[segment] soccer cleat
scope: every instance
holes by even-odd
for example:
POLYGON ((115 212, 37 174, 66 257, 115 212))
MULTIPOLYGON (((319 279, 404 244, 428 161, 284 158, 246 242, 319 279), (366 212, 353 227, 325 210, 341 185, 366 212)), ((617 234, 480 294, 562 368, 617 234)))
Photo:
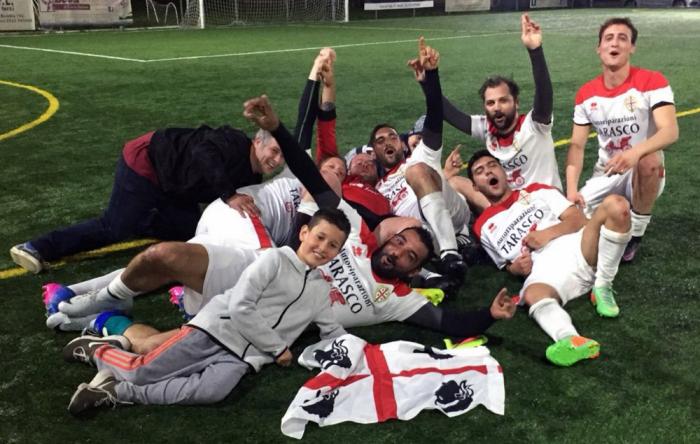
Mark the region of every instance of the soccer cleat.
POLYGON ((59 303, 58 307, 60 311, 71 317, 83 317, 92 314, 98 314, 105 311, 116 310, 122 311, 126 313, 130 312, 134 302, 131 298, 127 299, 120 299, 112 296, 107 292, 103 292, 96 290, 88 293, 76 296, 67 301, 59 303))
POLYGON ((37 274, 46 268, 46 264, 37 250, 32 246, 30 242, 27 242, 13 246, 10 250, 10 254, 13 261, 21 267, 32 273, 37 274))
POLYGON ((568 367, 579 361, 586 359, 594 359, 598 357, 600 352, 600 344, 594 340, 580 336, 569 336, 558 341, 548 347, 546 351, 546 358, 555 365, 568 367))
POLYGON ((58 304, 63 301, 66 301, 72 298, 76 294, 70 289, 60 284, 51 282, 42 286, 42 296, 47 312, 47 317, 58 312, 58 304))
POLYGON ((437 266, 439 272, 448 277, 461 283, 464 279, 468 268, 461 255, 457 252, 449 252, 442 256, 437 266))
POLYGON ((445 348, 449 350, 456 349, 461 349, 472 348, 484 345, 489 341, 486 336, 481 335, 464 339, 455 344, 450 338, 444 338, 445 348))
POLYGON ((641 244, 642 238, 641 236, 632 236, 632 237, 626 246, 622 258, 622 262, 627 263, 632 262, 640 248, 641 244))
POLYGON ((89 336, 81 336, 72 340, 64 347, 62 352, 65 362, 82 362, 94 367, 94 355, 97 350, 104 345, 108 345, 125 350, 129 350, 131 345, 129 341, 126 337, 117 335, 103 337, 89 336))
POLYGON ((102 407, 109 407, 114 408, 121 403, 117 400, 115 387, 117 382, 113 374, 108 369, 103 369, 97 373, 95 377, 88 383, 83 383, 79 385, 76 391, 72 396, 68 408, 69 412, 73 415, 76 416, 90 409, 102 407))
POLYGON ((46 322, 47 327, 59 331, 81 331, 90 325, 90 324, 97 316, 97 314, 92 314, 85 317, 70 317, 62 312, 58 312, 48 316, 46 322))
POLYGON ((443 290, 438 288, 414 288, 414 292, 415 291, 420 294, 424 297, 431 303, 436 306, 443 302, 444 298, 445 298, 445 294, 443 290))
POLYGON ((590 297, 591 302, 596 308, 597 313, 602 317, 614 318, 618 316, 620 311, 615 299, 615 293, 612 287, 593 287, 590 297))

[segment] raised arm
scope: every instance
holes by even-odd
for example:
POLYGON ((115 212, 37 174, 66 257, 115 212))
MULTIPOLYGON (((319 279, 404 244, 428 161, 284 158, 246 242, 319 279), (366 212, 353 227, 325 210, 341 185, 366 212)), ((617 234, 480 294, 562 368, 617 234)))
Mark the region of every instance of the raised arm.
POLYGON ((419 60, 420 64, 425 70, 425 80, 420 83, 424 93, 426 102, 426 117, 423 132, 423 141, 426 146, 434 150, 440 149, 442 145, 443 117, 443 113, 442 94, 438 71, 439 53, 433 48, 425 44, 425 39, 421 36, 419 39, 419 60))
POLYGON ((528 14, 521 15, 521 39, 528 52, 531 61, 535 86, 535 92, 532 117, 534 121, 544 124, 549 124, 551 121, 553 106, 553 89, 542 47, 542 32, 540 26, 529 18, 528 14))
POLYGON ((319 207, 337 207, 340 200, 339 196, 330 188, 309 156, 299 146, 297 142, 289 133, 281 122, 272 107, 266 95, 247 100, 244 104, 244 116, 260 127, 271 132, 279 144, 289 168, 311 194, 319 207))

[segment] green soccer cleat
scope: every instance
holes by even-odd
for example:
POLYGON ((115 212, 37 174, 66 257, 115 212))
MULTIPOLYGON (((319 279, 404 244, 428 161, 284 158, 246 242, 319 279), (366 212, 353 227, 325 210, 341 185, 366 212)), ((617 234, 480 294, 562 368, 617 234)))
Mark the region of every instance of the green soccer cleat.
POLYGON ((580 336, 569 336, 558 341, 548 347, 546 351, 546 358, 555 365, 568 367, 579 361, 586 359, 594 359, 598 357, 600 352, 600 344, 594 340, 580 336))
POLYGON ((602 317, 614 318, 618 316, 620 311, 615 299, 615 293, 612 287, 593 287, 590 298, 591 302, 596 308, 597 313, 602 317))

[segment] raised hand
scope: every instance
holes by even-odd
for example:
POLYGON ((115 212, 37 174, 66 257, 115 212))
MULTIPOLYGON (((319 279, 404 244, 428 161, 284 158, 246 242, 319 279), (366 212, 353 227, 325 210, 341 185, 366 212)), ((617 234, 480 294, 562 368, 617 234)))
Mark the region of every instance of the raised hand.
POLYGON ((420 63, 420 59, 417 58, 408 60, 407 65, 413 70, 416 81, 421 82, 425 81, 425 70, 420 63))
POLYGON ((276 130, 279 126, 279 119, 266 95, 248 99, 243 105, 244 110, 243 113, 244 117, 255 124, 263 130, 272 131, 276 130))
POLYGON ((521 40, 526 47, 531 50, 540 47, 542 44, 542 34, 541 27, 535 22, 530 19, 528 13, 521 14, 521 40))
POLYGON ((439 60, 439 52, 430 46, 426 45, 425 40, 423 36, 420 36, 418 43, 418 57, 420 65, 427 71, 431 71, 437 69, 439 60))
POLYGON ((444 175, 448 179, 457 175, 462 167, 463 163, 460 152, 461 144, 458 144, 446 158, 443 170, 444 175))

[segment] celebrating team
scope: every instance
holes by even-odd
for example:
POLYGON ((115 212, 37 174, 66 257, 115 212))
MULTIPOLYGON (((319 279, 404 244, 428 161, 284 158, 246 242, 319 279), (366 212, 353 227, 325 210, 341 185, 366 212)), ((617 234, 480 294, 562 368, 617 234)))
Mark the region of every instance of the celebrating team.
POLYGON ((521 38, 530 58, 535 87, 532 111, 519 115, 519 87, 513 80, 499 76, 489 77, 479 90, 485 115, 466 115, 441 94, 438 52, 419 38, 418 57, 408 62, 424 94, 426 107, 422 128, 413 128, 411 143, 392 126, 383 122, 372 129, 368 145, 345 164, 336 144, 334 52, 326 48, 316 57, 300 100, 298 120, 292 135, 286 130, 265 95, 245 102, 243 114, 261 129, 253 140, 232 128, 164 129, 125 144, 108 210, 101 218, 57 231, 13 247, 10 254, 18 264, 37 273, 46 266, 44 261, 134 235, 154 235, 175 241, 156 244, 135 257, 125 269, 72 286, 46 285, 44 297, 50 315, 46 325, 63 330, 78 330, 89 325, 91 334, 74 339, 63 349, 66 360, 92 363, 100 370, 93 381, 79 386, 68 407, 74 415, 99 405, 211 403, 227 395, 246 372, 270 362, 288 366, 292 359, 289 347, 310 322, 318 323, 322 337, 335 337, 356 326, 398 321, 461 338, 482 334, 495 320, 512 318, 517 303, 527 305, 529 315, 553 340, 544 355, 554 364, 564 366, 599 356, 600 343, 579 334, 563 305, 588 292, 599 316, 613 318, 620 313, 612 286, 621 261, 633 260, 665 183, 663 150, 679 137, 672 91, 662 73, 631 66, 638 31, 628 18, 612 18, 599 27, 598 51, 603 72, 576 93, 572 134, 562 189, 552 138, 554 94, 542 47, 542 30, 524 13, 521 19, 521 38), (498 267, 525 279, 518 296, 510 298, 502 288, 488 307, 470 313, 432 305, 426 295, 437 293, 409 287, 440 287, 452 299, 465 278, 477 244, 498 267), (128 317, 134 297, 173 282, 185 287, 170 291, 189 322, 176 330, 162 332, 128 317), (463 164, 458 151, 453 151, 442 168, 443 120, 486 144, 469 159, 466 178, 456 174, 463 164), (591 178, 579 189, 586 140, 592 127, 597 131, 599 155, 591 178), (279 177, 261 184, 262 176, 286 161, 287 167, 279 177), (314 124, 317 128, 316 164, 308 154, 314 124), (215 200, 195 225, 196 204, 215 200), (166 222, 175 219, 187 222, 175 229, 166 222))

